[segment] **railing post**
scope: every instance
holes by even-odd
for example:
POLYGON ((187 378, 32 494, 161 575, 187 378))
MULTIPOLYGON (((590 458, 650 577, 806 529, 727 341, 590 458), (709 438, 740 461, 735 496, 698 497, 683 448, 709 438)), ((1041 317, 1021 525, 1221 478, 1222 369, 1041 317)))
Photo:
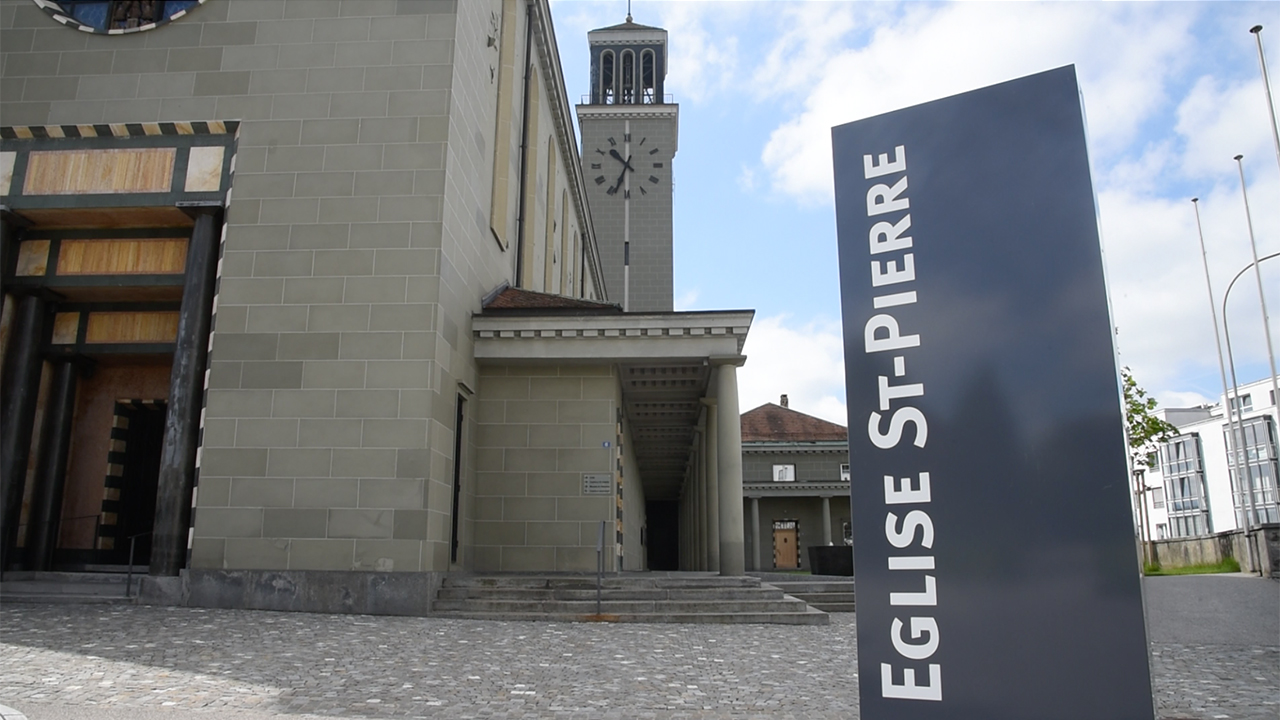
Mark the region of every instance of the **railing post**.
POLYGON ((596 606, 596 614, 601 615, 602 593, 603 555, 605 530, 607 521, 602 520, 600 524, 596 549, 597 553, 597 578, 596 587, 597 591, 596 606))
POLYGON ((131 592, 134 556, 137 535, 130 536, 130 549, 127 569, 126 590, 125 598, 132 598, 131 592))

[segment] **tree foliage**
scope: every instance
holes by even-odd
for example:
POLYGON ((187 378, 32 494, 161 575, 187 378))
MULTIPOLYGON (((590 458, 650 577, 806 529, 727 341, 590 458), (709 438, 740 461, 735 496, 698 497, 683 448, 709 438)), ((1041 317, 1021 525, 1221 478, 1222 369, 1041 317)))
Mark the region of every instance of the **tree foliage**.
POLYGON ((1178 434, 1176 427, 1154 415, 1157 405, 1155 398, 1149 396, 1137 383, 1128 367, 1124 367, 1121 371, 1125 417, 1125 427, 1133 470, 1148 469, 1155 465, 1157 448, 1164 442, 1178 434))

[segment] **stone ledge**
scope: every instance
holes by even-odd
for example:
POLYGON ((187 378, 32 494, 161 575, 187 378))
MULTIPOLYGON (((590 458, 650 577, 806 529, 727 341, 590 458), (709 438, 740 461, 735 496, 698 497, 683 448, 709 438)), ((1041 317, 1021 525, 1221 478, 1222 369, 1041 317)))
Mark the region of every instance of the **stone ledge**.
POLYGON ((226 609, 243 609, 346 614, 423 616, 431 614, 431 604, 444 574, 437 572, 394 573, 349 571, 253 570, 197 570, 185 570, 179 578, 145 577, 138 601, 143 604, 172 605, 226 609))

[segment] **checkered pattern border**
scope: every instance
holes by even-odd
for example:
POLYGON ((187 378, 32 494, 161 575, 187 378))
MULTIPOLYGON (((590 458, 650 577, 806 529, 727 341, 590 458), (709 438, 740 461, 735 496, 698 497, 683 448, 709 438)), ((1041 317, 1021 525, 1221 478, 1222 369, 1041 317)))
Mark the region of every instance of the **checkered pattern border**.
POLYGON ((0 127, 0 139, 12 140, 33 139, 114 137, 165 136, 235 134, 239 121, 200 121, 194 122, 128 123, 65 125, 0 127))

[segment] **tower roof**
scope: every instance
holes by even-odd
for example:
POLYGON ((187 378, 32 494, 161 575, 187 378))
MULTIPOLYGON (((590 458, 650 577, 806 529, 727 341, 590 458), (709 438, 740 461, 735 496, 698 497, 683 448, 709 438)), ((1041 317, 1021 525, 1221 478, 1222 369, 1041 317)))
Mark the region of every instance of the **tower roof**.
POLYGON ((627 20, 619 24, 596 29, 589 32, 606 32, 629 31, 653 31, 666 32, 663 28, 639 24, 632 21, 629 15, 627 20))
POLYGON ((743 442, 817 442, 848 441, 848 430, 843 426, 784 407, 771 403, 767 403, 741 415, 741 438, 743 442))

